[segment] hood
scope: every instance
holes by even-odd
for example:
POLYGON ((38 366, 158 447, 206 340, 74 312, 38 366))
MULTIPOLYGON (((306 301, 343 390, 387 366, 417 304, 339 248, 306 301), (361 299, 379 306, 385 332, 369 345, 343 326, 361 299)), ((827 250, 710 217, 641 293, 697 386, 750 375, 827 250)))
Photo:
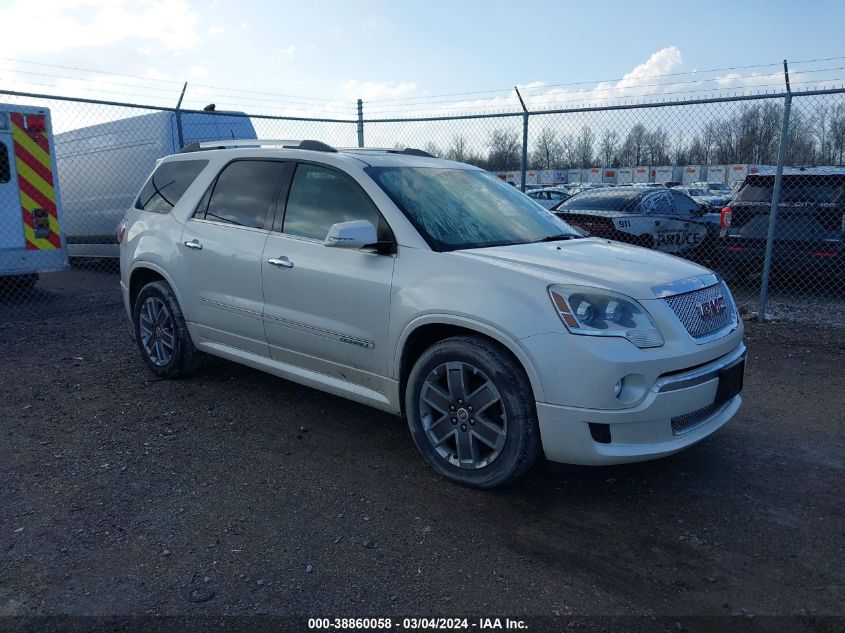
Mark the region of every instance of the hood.
POLYGON ((709 273, 708 269, 683 259, 656 251, 597 238, 584 238, 565 241, 493 247, 460 251, 452 251, 454 255, 486 261, 491 264, 516 272, 522 272, 545 280, 548 284, 559 283, 590 286, 613 290, 640 300, 655 299, 653 287, 709 273))

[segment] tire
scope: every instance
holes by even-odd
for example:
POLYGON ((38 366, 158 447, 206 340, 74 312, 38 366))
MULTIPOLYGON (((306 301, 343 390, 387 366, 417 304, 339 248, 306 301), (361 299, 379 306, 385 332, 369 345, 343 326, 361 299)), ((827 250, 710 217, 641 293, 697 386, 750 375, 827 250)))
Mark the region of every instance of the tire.
POLYGON ((438 473, 458 483, 475 488, 490 489, 508 483, 528 471, 539 459, 541 448, 535 401, 529 381, 523 370, 506 350, 488 339, 474 336, 461 336, 447 339, 433 345, 422 354, 411 370, 405 392, 405 410, 411 434, 420 453, 438 473))
POLYGON ((201 360, 201 354, 193 344, 182 312, 174 292, 166 282, 156 281, 145 285, 138 294, 133 307, 133 327, 137 345, 146 364, 156 375, 168 379, 183 377, 191 374, 198 366, 201 360))

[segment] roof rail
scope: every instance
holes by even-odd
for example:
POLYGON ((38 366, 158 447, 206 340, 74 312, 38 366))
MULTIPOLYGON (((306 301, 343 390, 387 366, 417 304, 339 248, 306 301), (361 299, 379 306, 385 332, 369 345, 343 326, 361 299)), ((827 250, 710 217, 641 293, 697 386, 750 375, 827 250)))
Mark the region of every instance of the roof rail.
POLYGON ((338 151, 361 152, 379 152, 427 157, 436 158, 436 157, 429 153, 419 149, 413 148, 388 148, 366 147, 342 147, 337 149, 338 151))
POLYGON ((237 140, 206 141, 187 143, 179 152, 185 153, 211 149, 218 149, 252 147, 281 147, 285 149, 297 149, 335 153, 339 151, 360 152, 375 152, 410 155, 414 156, 436 158, 431 154, 420 149, 410 148, 403 148, 348 147, 336 148, 317 140, 289 140, 255 139, 241 139, 237 140))
POLYGON ((240 139, 238 140, 228 140, 193 142, 185 145, 180 151, 180 153, 194 152, 209 149, 218 149, 252 147, 281 147, 287 149, 297 149, 327 152, 338 152, 335 148, 316 140, 285 140, 263 139, 240 139))

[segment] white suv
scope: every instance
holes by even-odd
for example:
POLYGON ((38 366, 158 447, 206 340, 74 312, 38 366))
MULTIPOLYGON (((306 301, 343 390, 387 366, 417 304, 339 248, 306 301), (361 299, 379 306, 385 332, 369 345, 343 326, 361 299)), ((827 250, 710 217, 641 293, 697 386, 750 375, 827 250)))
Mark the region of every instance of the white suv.
POLYGON ((219 356, 405 417, 418 450, 439 473, 464 484, 489 489, 524 473, 544 453, 549 460, 582 465, 613 464, 662 457, 694 444, 724 425, 740 408, 745 351, 742 324, 727 286, 709 270, 673 256, 597 238, 582 238, 551 213, 494 176, 469 165, 435 159, 417 150, 335 149, 318 142, 253 142, 217 142, 161 160, 119 228, 122 293, 138 346, 147 365, 161 377, 188 375, 203 353, 219 356))

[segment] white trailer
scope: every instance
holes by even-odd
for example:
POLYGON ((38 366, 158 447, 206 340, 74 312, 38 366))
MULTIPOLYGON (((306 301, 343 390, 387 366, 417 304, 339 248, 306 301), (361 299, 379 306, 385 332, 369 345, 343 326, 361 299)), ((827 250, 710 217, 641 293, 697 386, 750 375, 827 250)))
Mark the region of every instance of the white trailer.
POLYGON ((581 177, 582 169, 569 169, 567 172, 567 177, 566 181, 570 184, 576 184, 582 182, 581 177))
POLYGON ((682 182, 683 168, 678 166, 657 166, 652 169, 654 175, 653 182, 664 184, 671 182, 682 182))
POLYGON ((602 178, 600 182, 610 184, 617 184, 617 170, 614 168, 603 168, 602 171, 602 178))
POLYGON ((715 165, 707 167, 706 182, 715 182, 724 184, 727 183, 727 165, 715 165))
POLYGON ((703 180, 706 173, 706 168, 704 168, 700 165, 688 165, 683 167, 682 171, 681 180, 682 184, 688 185, 694 182, 698 182, 703 180))
POLYGON ((68 257, 63 221, 63 212, 58 184, 55 146, 49 109, 14 105, 1 105, 0 110, 0 276, 16 276, 19 282, 28 285, 34 284, 39 273, 58 270, 68 266, 68 257))
POLYGON ((603 170, 599 167, 591 167, 593 168, 581 169, 581 182, 590 183, 602 183, 602 175, 603 170))
POLYGON ((651 168, 648 166, 638 166, 633 168, 632 183, 647 183, 652 181, 651 176, 651 168))
POLYGON ((621 167, 616 170, 617 174, 616 180, 617 184, 629 184, 633 182, 633 168, 629 167, 621 167))

